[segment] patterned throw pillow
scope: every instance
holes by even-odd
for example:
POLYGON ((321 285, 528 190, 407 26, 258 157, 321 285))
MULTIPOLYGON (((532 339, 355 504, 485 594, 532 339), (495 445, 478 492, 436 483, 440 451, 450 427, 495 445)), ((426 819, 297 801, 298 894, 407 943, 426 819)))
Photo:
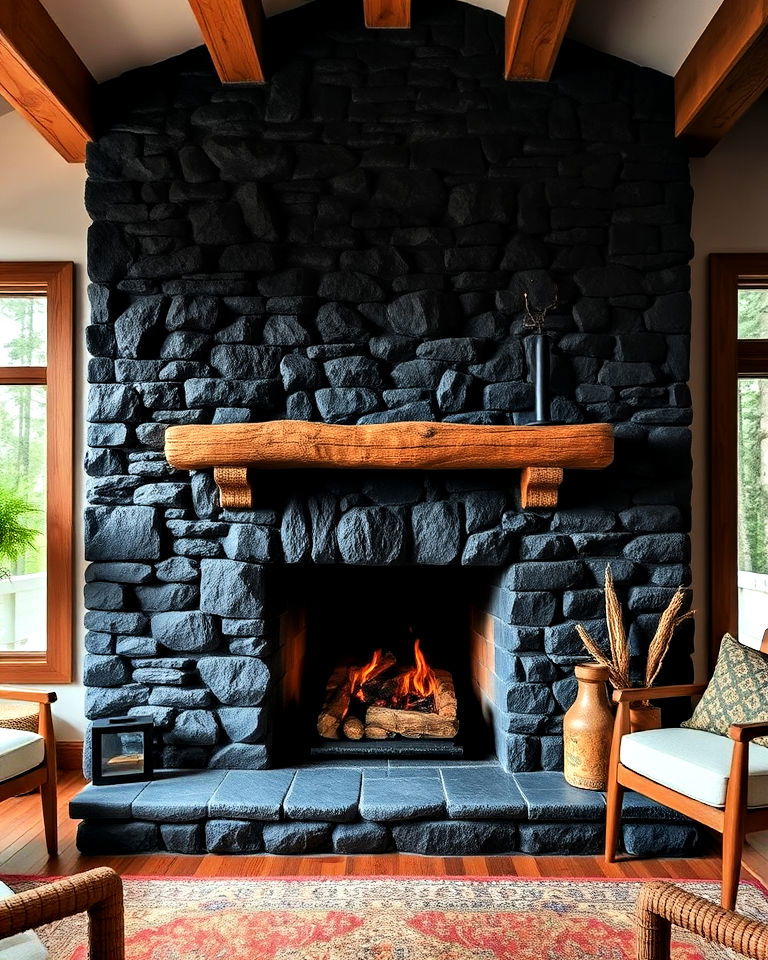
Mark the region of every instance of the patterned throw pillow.
MULTIPOLYGON (((743 646, 729 634, 725 634, 722 641, 717 663, 712 677, 690 720, 680 725, 727 736, 728 728, 732 723, 761 721, 768 721, 768 656, 756 650, 743 646)), ((753 741, 768 748, 768 736, 753 741)))

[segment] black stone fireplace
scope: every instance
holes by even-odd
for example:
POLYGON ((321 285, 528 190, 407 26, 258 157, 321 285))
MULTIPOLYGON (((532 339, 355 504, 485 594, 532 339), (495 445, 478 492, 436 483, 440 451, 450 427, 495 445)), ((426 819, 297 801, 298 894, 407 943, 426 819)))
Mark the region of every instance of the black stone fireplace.
MULTIPOLYGON (((365 31, 358 2, 318 2, 270 20, 271 81, 264 87, 221 86, 203 49, 101 85, 100 136, 88 152, 86 202, 91 217, 88 440, 86 708, 90 720, 127 713, 154 717, 162 742, 158 759, 169 778, 107 794, 88 789, 73 804, 81 849, 269 852, 411 850, 422 852, 585 852, 599 849, 603 798, 562 783, 562 716, 574 697, 573 665, 586 657, 573 625, 602 635, 602 577, 608 561, 625 603, 633 653, 640 657, 675 586, 689 583, 690 444, 689 341, 690 184, 686 157, 674 139, 672 81, 652 71, 566 43, 551 83, 502 81, 503 18, 460 2, 414 2, 414 27, 405 31, 365 31), (557 290, 558 308, 550 315, 552 418, 564 423, 611 423, 616 459, 608 470, 566 474, 557 509, 521 509, 518 475, 494 470, 453 473, 322 471, 258 473, 252 509, 221 509, 211 473, 173 470, 164 454, 165 430, 174 425, 291 420, 359 424, 417 421, 523 425, 534 420, 533 343, 524 326, 523 293, 542 308, 557 290), (425 741, 392 740, 370 750, 318 742, 313 730, 327 678, 338 661, 393 647, 407 661, 409 628, 419 632, 431 662, 454 676, 461 715, 457 742, 437 760, 425 741)), ((629 800, 624 840, 628 850, 690 849, 696 832, 664 810, 629 800)), ((692 633, 685 623, 667 661, 664 681, 689 681, 692 633)))

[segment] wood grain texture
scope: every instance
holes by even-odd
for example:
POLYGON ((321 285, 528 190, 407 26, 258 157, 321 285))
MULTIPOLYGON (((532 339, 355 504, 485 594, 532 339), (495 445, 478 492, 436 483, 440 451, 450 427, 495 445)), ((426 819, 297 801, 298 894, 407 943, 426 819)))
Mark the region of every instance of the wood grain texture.
POLYGON ((526 467, 522 470, 521 481, 521 504, 524 509, 545 508, 552 508, 557 507, 559 488, 565 474, 561 467, 526 467))
POLYGON ((530 466, 598 469, 608 466, 613 460, 613 432, 609 424, 587 424, 541 427, 494 426, 430 422, 409 422, 363 425, 338 425, 304 421, 281 420, 260 423, 176 426, 167 429, 165 450, 169 463, 180 469, 204 469, 218 467, 255 467, 277 469, 413 469, 436 470, 505 469, 530 466))
POLYGON ((410 27, 411 19, 411 0, 364 0, 364 15, 366 27, 378 29, 402 29, 410 27))
MULTIPOLYGON (((350 856, 328 855, 292 856, 186 856, 166 854, 101 857, 82 857, 75 847, 76 822, 68 817, 68 801, 85 786, 81 773, 64 771, 59 777, 59 811, 60 853, 58 858, 49 859, 46 851, 37 795, 21 796, 2 804, 2 843, 0 847, 0 871, 7 875, 68 876, 99 865, 111 866, 122 875, 134 876, 245 877, 316 876, 438 876, 601 877, 639 880, 653 878, 719 880, 722 860, 715 852, 693 859, 671 859, 623 860, 614 864, 606 864, 602 857, 469 856, 465 857, 429 857, 396 853, 350 856)), ((764 840, 760 850, 748 849, 744 864, 760 879, 768 879, 768 842, 764 840)))
MULTIPOLYGON (((46 369, 47 397, 47 500, 46 507, 48 588, 55 601, 47 603, 47 650, 40 653, 17 653, 0 655, 0 683, 69 683, 72 678, 73 646, 73 545, 74 447, 73 353, 74 265, 67 262, 1 262, 0 267, 0 294, 21 291, 44 295, 47 301, 48 364, 46 369)), ((20 382, 30 382, 20 369, 20 382)), ((37 376, 40 368, 29 368, 37 376)))
POLYGON ((0 94, 40 132, 65 160, 78 163, 84 161, 86 145, 94 136, 93 99, 96 82, 39 0, 0 0, 0 94))
POLYGON ((505 79, 538 80, 545 81, 549 79, 558 53, 575 7, 575 0, 509 0, 506 17, 505 62, 505 79))
POLYGON ((724 0, 675 76, 676 134, 686 139, 693 155, 704 156, 768 88, 768 0, 724 0))
POLYGON ((264 14, 261 0, 188 0, 221 81, 225 83, 265 83, 262 48, 264 14))
POLYGON ((712 254, 709 258, 709 430, 709 548, 710 662, 713 667, 717 658, 721 638, 725 632, 738 634, 738 598, 737 581, 738 559, 737 516, 737 430, 738 422, 737 381, 740 376, 756 375, 761 367, 768 369, 768 354, 766 341, 738 341, 738 291, 741 286, 763 286, 768 278, 768 253, 745 254, 712 254))
POLYGON ((351 426, 295 421, 271 421, 262 423, 170 427, 166 432, 165 451, 170 464, 181 469, 214 469, 214 478, 219 488, 221 506, 228 509, 250 508, 254 504, 247 467, 275 469, 345 469, 447 470, 524 468, 522 483, 523 507, 555 507, 564 467, 595 470, 609 465, 613 458, 613 432, 609 424, 596 424, 541 427, 485 426, 445 423, 413 422, 351 426))

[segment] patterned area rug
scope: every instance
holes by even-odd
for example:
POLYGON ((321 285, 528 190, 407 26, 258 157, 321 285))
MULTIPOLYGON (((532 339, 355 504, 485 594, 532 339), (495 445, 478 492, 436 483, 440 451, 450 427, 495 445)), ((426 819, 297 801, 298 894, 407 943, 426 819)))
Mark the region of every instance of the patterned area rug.
MULTIPOLYGON (((632 881, 438 878, 216 879, 125 879, 127 959, 132 960, 433 960, 634 960, 633 914, 640 884, 632 881)), ((52 925, 39 931, 55 960, 87 960, 84 923, 80 917, 52 925)), ((672 949, 675 960, 716 960, 734 956, 676 930, 672 949)), ((751 916, 768 921, 768 899, 759 887, 743 883, 739 897, 739 910, 751 916)), ((716 901, 719 887, 709 882, 684 881, 680 886, 716 901)), ((13 877, 8 883, 17 891, 35 884, 13 877)))

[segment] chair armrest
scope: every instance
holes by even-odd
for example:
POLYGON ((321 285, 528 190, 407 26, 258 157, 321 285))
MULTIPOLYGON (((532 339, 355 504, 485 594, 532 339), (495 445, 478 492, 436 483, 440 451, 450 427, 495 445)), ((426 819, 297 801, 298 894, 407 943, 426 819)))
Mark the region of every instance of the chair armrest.
POLYGON ((730 949, 755 960, 763 960, 768 954, 768 925, 722 908, 709 901, 664 882, 654 882, 643 886, 637 904, 637 960, 670 960, 670 926, 674 924, 708 941, 730 949))
POLYGON ((738 742, 749 742, 758 737, 768 736, 768 721, 753 721, 755 722, 736 723, 729 725, 728 734, 730 738, 738 742))
POLYGON ((37 887, 0 901, 0 939, 86 911, 89 916, 90 960, 124 960, 124 931, 122 883, 119 876, 110 868, 102 867, 37 887))
POLYGON ((627 688, 614 690, 612 696, 613 701, 617 703, 624 702, 635 702, 643 700, 655 700, 679 697, 688 697, 701 695, 706 688, 707 684, 691 684, 687 685, 627 688))
POLYGON ((0 688, 0 699, 6 699, 20 701, 36 702, 42 704, 50 704, 57 701, 57 694, 52 691, 40 691, 21 689, 0 688))

